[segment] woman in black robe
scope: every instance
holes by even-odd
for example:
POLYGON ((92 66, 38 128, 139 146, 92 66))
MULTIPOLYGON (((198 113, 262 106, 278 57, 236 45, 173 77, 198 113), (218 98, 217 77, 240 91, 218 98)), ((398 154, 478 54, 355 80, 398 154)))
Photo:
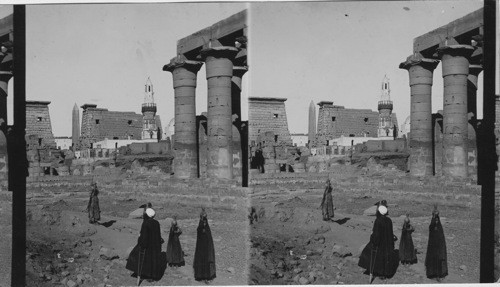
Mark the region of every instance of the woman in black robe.
POLYGON ((131 276, 137 276, 140 284, 140 279, 145 279, 149 281, 157 281, 162 278, 166 265, 161 255, 161 246, 164 241, 161 237, 160 225, 158 221, 154 219, 155 213, 153 209, 149 208, 146 211, 146 217, 143 221, 138 242, 130 254, 127 260, 126 268, 135 273, 131 276))
POLYGON ((92 189, 90 193, 90 196, 87 208, 87 210, 89 218, 89 223, 94 224, 98 223, 100 219, 100 209, 99 204, 97 184, 94 181, 92 184, 92 189))
POLYGON ((427 277, 431 279, 436 279, 439 281, 448 275, 447 260, 447 254, 445 238, 442 226, 440 220, 439 216, 439 212, 437 209, 437 205, 435 205, 431 221, 429 228, 429 237, 426 258, 425 260, 426 272, 427 277))
POLYGON ((332 192, 332 187, 329 178, 326 182, 326 186, 324 192, 321 204, 320 206, 322 209, 323 220, 326 221, 333 219, 334 215, 334 210, 332 192))
POLYGON ((416 229, 410 224, 409 214, 407 214, 405 218, 404 223, 402 228, 402 232, 399 249, 399 256, 400 260, 403 265, 408 264, 413 264, 417 263, 417 258, 416 253, 412 239, 411 233, 416 229))
POLYGON ((167 248, 166 255, 167 261, 170 267, 174 266, 177 267, 185 265, 184 256, 181 246, 180 242, 179 237, 182 233, 182 230, 178 226, 178 225, 175 217, 170 228, 168 243, 167 242, 167 248))
POLYGON ((369 242, 362 251, 358 264, 359 267, 365 268, 370 275, 370 282, 371 280, 371 275, 382 278, 380 279, 390 278, 395 274, 398 264, 398 255, 394 248, 394 241, 398 239, 393 235, 393 227, 392 220, 387 215, 387 208, 381 204, 377 209, 377 217, 374 223, 373 230, 369 242))
POLYGON ((207 283, 216 277, 215 253, 213 241, 210 228, 208 224, 207 214, 202 210, 200 217, 199 225, 197 229, 197 239, 193 265, 194 269, 194 274, 195 280, 199 281, 203 280, 207 283))

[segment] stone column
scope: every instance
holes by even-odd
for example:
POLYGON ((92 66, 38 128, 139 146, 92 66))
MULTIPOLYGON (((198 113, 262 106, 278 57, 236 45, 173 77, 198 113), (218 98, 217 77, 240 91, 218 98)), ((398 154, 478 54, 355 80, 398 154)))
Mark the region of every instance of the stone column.
POLYGON ((410 150, 409 167, 411 176, 433 176, 432 137, 432 114, 431 97, 433 78, 433 72, 440 61, 436 60, 423 58, 419 53, 408 57, 406 61, 400 64, 399 68, 408 70, 411 93, 410 126, 410 150))
POLYGON ((208 151, 207 174, 209 178, 232 179, 233 175, 232 132, 232 112, 231 93, 233 70, 233 60, 239 49, 232 47, 222 46, 210 47, 202 50, 201 55, 205 59, 206 67, 206 75, 208 83, 207 131, 208 141, 208 151))
POLYGON ((8 150, 7 127, 7 106, 8 86, 8 82, 12 76, 11 72, 4 71, 0 71, 0 182, 8 182, 9 175, 8 170, 9 155, 8 150))
POLYGON ((478 140, 477 135, 477 98, 478 76, 482 70, 482 65, 469 65, 469 72, 467 84, 468 95, 467 96, 467 105, 469 122, 468 127, 468 172, 470 177, 477 177, 477 144, 478 140))
POLYGON ((244 74, 248 71, 248 68, 243 66, 234 66, 233 69, 232 84, 233 82, 232 89, 232 114, 238 116, 238 121, 241 121, 241 100, 242 82, 242 78, 244 74))
POLYGON ((468 176, 468 149, 467 145, 468 137, 467 81, 469 74, 469 59, 474 49, 471 45, 450 45, 437 48, 442 62, 442 70, 444 86, 443 101, 443 151, 442 168, 443 176, 462 178, 468 176))
POLYGON ((0 71, 0 119, 3 119, 5 125, 1 128, 4 133, 6 133, 7 125, 7 105, 8 87, 8 83, 9 81, 12 77, 12 73, 7 71, 0 71))
POLYGON ((174 159, 173 164, 174 176, 177 178, 198 178, 197 150, 196 141, 197 136, 196 117, 196 104, 195 93, 197 81, 197 73, 203 64, 202 62, 192 61, 184 59, 179 56, 171 60, 170 64, 164 66, 163 70, 171 72, 173 76, 173 82, 175 98, 174 104, 175 108, 174 150, 174 159))
POLYGON ((232 103, 232 115, 234 120, 233 133, 233 176, 238 177, 242 176, 242 172, 243 156, 242 151, 241 118, 241 102, 242 80, 243 75, 248 71, 247 67, 241 66, 234 66, 233 69, 232 83, 232 87, 231 91, 232 93, 231 99, 232 103))

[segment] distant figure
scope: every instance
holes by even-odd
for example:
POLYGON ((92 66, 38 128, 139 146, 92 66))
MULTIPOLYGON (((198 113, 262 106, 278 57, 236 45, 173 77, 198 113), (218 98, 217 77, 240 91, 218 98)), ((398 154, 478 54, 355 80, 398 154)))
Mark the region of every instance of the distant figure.
POLYGON ((413 264, 417 263, 417 258, 416 253, 412 239, 411 233, 416 229, 410 224, 409 214, 407 213, 403 224, 401 237, 400 241, 399 252, 399 256, 400 260, 403 265, 408 264, 413 264))
POLYGON ((257 149, 255 152, 255 160, 257 168, 260 172, 260 173, 264 173, 265 172, 264 167, 264 161, 265 161, 263 156, 262 151, 261 149, 257 149))
POLYGON ((249 208, 249 213, 248 217, 250 221, 250 224, 253 224, 254 220, 256 222, 258 221, 258 217, 255 207, 253 207, 253 206, 249 208))
POLYGON ((167 249, 166 254, 167 262, 171 268, 173 266, 178 267, 186 265, 184 259, 184 254, 182 250, 180 242, 179 237, 182 233, 181 227, 179 229, 175 216, 170 228, 169 237, 167 245, 167 249))
POLYGON ((100 211, 98 195, 99 192, 97 188, 97 185, 94 181, 91 185, 92 189, 90 193, 90 196, 87 208, 87 210, 89 217, 89 223, 94 224, 98 223, 100 219, 100 211))
POLYGON ((432 217, 431 222, 429 228, 429 237, 426 258, 425 260, 426 272, 427 277, 431 279, 436 279, 439 281, 448 275, 447 260, 447 254, 445 238, 442 226, 440 220, 439 216, 439 212, 436 204, 432 213, 432 217))
POLYGON ((162 139, 162 132, 160 127, 158 127, 157 130, 157 139, 159 143, 162 139))
POLYGON ((197 239, 193 265, 194 269, 194 274, 195 280, 199 281, 203 280, 206 283, 215 278, 216 278, 215 254, 213 241, 210 228, 208 222, 207 215, 203 208, 200 217, 199 225, 197 229, 197 239))
POLYGON ((393 235, 393 227, 392 220, 387 216, 388 212, 387 208, 381 204, 377 209, 377 213, 369 243, 364 248, 359 259, 358 266, 365 268, 370 275, 370 284, 372 281, 373 276, 380 277, 383 281, 387 278, 391 278, 395 273, 399 262, 397 253, 394 249, 394 241, 398 239, 393 235))
POLYGON ((164 273, 166 266, 166 262, 162 259, 161 252, 161 246, 164 241, 161 237, 160 225, 158 221, 154 219, 155 215, 155 211, 151 208, 146 208, 146 217, 143 222, 137 244, 131 252, 127 260, 126 268, 134 273, 131 275, 137 277, 138 285, 140 284, 141 280, 145 279, 151 282, 160 280, 164 273))
POLYGON ((333 219, 334 215, 334 210, 332 194, 332 188, 331 183, 329 179, 327 179, 325 188, 321 204, 320 206, 322 209, 323 220, 326 221, 333 219))

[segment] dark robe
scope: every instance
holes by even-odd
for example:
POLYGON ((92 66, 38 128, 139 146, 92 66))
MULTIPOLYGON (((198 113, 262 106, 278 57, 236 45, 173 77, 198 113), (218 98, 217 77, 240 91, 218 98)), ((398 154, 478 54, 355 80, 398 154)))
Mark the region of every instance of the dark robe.
POLYGON ((168 242, 167 247, 166 256, 169 266, 184 266, 185 264, 184 258, 184 254, 182 250, 180 242, 179 237, 182 233, 182 230, 176 225, 172 225, 170 229, 168 242))
POLYGON ((403 225, 402 231, 399 248, 399 257, 401 262, 405 264, 412 264, 417 263, 417 258, 411 234, 415 229, 410 223, 406 222, 403 225))
POLYGON ((97 197, 98 192, 97 188, 94 188, 91 193, 87 208, 90 223, 94 223, 100 220, 100 211, 99 202, 98 195, 97 197))
POLYGON ((144 279, 160 280, 164 273, 166 266, 165 258, 161 255, 161 245, 164 241, 161 237, 160 226, 157 220, 150 218, 143 219, 143 221, 138 242, 130 254, 127 260, 126 268, 134 273, 144 279))
POLYGON ((393 233, 393 227, 391 219, 387 216, 383 216, 378 213, 374 225, 372 234, 369 242, 362 251, 358 264, 358 266, 366 269, 368 273, 372 273, 374 276, 385 277, 392 277, 395 273, 398 266, 399 260, 397 252, 394 248, 394 243, 395 237, 393 233))
POLYGON ((197 239, 195 252, 193 265, 194 269, 194 276, 196 281, 205 280, 213 280, 216 276, 215 253, 213 241, 210 228, 208 224, 208 220, 205 218, 200 220, 199 225, 197 229, 197 239))
POLYGON ((321 205, 322 210, 323 220, 328 220, 334 217, 334 210, 332 192, 332 187, 328 185, 325 189, 321 205))
POLYGON ((432 218, 431 223, 429 227, 429 237, 426 257, 425 262, 426 270, 426 274, 428 278, 443 278, 448 275, 447 260, 447 254, 445 238, 442 226, 438 215, 432 218))

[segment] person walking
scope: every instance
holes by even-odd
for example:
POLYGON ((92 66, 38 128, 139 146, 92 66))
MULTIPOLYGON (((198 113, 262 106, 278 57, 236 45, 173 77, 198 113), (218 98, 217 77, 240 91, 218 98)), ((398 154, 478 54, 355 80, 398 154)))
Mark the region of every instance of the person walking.
POLYGON ((216 273, 215 256, 214 245, 212 237, 210 228, 208 223, 207 214, 203 208, 200 217, 199 224, 197 230, 197 237, 196 246, 193 265, 194 270, 194 274, 195 280, 199 281, 203 281, 207 283, 215 278, 216 278, 216 273))
POLYGON ((432 213, 432 217, 431 222, 429 228, 429 236, 426 256, 425 263, 426 270, 426 274, 429 279, 435 279, 440 282, 442 279, 448 275, 447 258, 447 251, 446 246, 445 237, 442 225, 440 221, 439 212, 436 204, 432 213))
POLYGON ((126 269, 127 269, 133 272, 132 276, 136 276, 138 286, 144 279, 151 282, 160 280, 164 273, 166 266, 166 262, 163 262, 161 254, 161 246, 164 242, 161 236, 160 226, 159 222, 155 219, 155 211, 151 208, 147 208, 145 217, 142 223, 137 245, 134 247, 127 260, 126 269))
POLYGON ((381 204, 377 209, 377 213, 369 243, 365 247, 362 252, 359 260, 358 265, 366 270, 370 275, 370 285, 373 280, 373 277, 379 277, 383 280, 390 278, 395 274, 399 260, 394 249, 394 241, 398 239, 393 235, 393 227, 392 220, 387 215, 388 211, 386 207, 381 204))

